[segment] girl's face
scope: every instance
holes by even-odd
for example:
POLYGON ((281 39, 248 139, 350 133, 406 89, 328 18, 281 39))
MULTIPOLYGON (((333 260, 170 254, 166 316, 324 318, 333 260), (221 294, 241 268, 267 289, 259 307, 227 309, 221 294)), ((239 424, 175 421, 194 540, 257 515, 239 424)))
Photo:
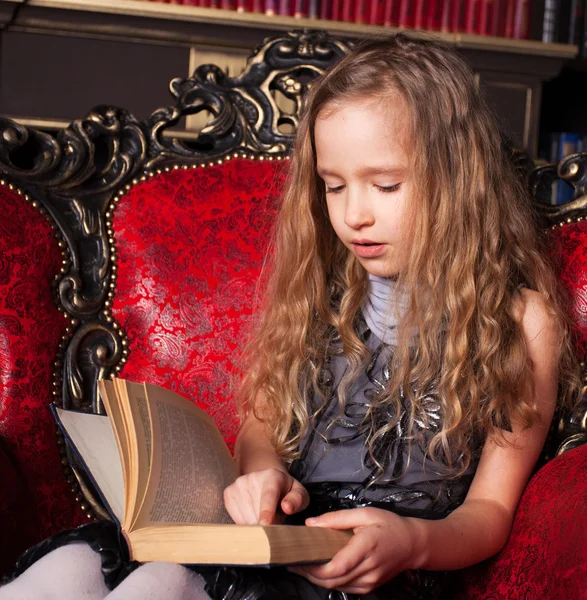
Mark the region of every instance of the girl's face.
POLYGON ((375 101, 351 102, 328 106, 319 113, 314 130, 317 159, 317 171, 324 183, 329 217, 333 228, 340 239, 369 273, 383 277, 394 276, 406 266, 412 227, 410 194, 411 184, 408 153, 409 108, 399 95, 391 107, 388 102, 375 101))

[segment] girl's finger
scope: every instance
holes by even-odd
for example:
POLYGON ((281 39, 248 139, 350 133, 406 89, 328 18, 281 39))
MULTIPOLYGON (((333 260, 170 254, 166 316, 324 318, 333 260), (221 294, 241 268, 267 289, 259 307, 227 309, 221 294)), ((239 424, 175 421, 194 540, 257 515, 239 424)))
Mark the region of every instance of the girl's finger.
POLYGON ((375 578, 369 576, 373 569, 373 565, 368 564, 366 560, 360 563, 353 569, 347 573, 338 577, 327 578, 323 578, 316 576, 310 572, 310 570, 303 567, 298 568, 295 572, 316 585, 329 589, 334 589, 344 591, 350 591, 351 588, 356 588, 360 587, 365 588, 371 585, 371 590, 374 585, 375 578))
POLYGON ((281 503, 282 510, 287 514, 293 514, 306 508, 310 501, 308 492, 302 485, 294 487, 286 494, 281 503))
POLYGON ((358 536, 353 536, 344 548, 336 553, 332 560, 325 564, 319 565, 309 565, 297 568, 302 572, 314 578, 318 581, 327 581, 333 579, 345 578, 349 574, 357 571, 357 569, 366 569, 371 568, 370 553, 372 546, 365 540, 358 536))
POLYGON ((266 482, 262 489, 259 500, 258 521, 259 525, 269 525, 275 521, 276 512, 280 501, 282 491, 276 481, 272 481, 270 482, 266 482))
POLYGON ((243 517, 243 524, 250 525, 256 525, 259 521, 258 511, 255 496, 246 489, 239 498, 238 505, 239 503, 239 508, 243 517))
POLYGON ((330 512, 319 516, 307 519, 306 526, 326 527, 334 529, 352 529, 373 524, 379 515, 369 508, 355 508, 330 512))

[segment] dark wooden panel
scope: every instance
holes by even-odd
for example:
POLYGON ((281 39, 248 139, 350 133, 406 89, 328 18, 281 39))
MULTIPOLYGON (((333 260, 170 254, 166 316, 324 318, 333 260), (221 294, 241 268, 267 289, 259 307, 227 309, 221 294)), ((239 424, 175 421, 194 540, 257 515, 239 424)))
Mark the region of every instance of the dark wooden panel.
POLYGON ((172 99, 168 91, 168 82, 175 77, 188 75, 190 49, 140 41, 128 41, 10 31, 0 35, 0 114, 24 118, 59 119, 72 120, 80 117, 97 104, 111 104, 128 109, 138 118, 143 119, 160 106, 171 104, 172 99))

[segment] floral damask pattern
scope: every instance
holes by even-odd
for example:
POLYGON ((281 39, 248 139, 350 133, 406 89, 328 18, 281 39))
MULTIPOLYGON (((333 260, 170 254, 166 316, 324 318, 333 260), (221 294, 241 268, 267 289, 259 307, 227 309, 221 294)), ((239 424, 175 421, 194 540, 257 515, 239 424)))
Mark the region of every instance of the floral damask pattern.
POLYGON ((2 477, 0 541, 3 563, 7 567, 14 558, 31 543, 59 530, 84 521, 81 511, 65 480, 58 449, 55 424, 49 409, 52 399, 52 369, 66 324, 64 317, 58 311, 52 296, 52 283, 61 266, 62 255, 48 220, 15 191, 0 185, 0 470, 2 477))
POLYGON ((587 587, 585 577, 587 570, 587 520, 584 515, 587 502, 587 445, 583 445, 556 458, 542 467, 529 483, 523 495, 516 514, 512 531, 505 547, 496 557, 460 573, 459 580, 464 583, 459 592, 449 597, 459 600, 575 600, 587 598, 587 587))
POLYGON ((565 224, 561 227, 557 227, 548 233, 548 245, 560 274, 560 280, 568 292, 571 305, 570 313, 576 328, 576 345, 579 357, 584 358, 587 353, 587 221, 582 221, 565 224))
POLYGON ((277 203, 287 167, 286 161, 264 161, 236 158, 217 165, 161 173, 134 187, 122 197, 114 212, 113 225, 117 256, 117 281, 112 313, 129 338, 130 357, 121 373, 121 377, 165 386, 193 400, 213 416, 230 447, 233 443, 238 424, 235 407, 232 402, 238 358, 258 300, 260 273, 268 246, 277 203))

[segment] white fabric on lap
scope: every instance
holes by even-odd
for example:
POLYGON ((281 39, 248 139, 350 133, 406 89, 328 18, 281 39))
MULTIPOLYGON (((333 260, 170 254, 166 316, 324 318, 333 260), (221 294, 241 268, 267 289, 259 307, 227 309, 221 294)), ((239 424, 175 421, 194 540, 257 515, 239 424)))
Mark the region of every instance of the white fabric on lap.
POLYGON ((204 581, 199 575, 180 565, 162 562, 145 564, 129 575, 112 593, 105 586, 101 569, 100 555, 92 550, 85 542, 76 542, 58 548, 39 560, 14 581, 0 588, 0 600, 205 600, 210 600, 204 589, 204 581))

